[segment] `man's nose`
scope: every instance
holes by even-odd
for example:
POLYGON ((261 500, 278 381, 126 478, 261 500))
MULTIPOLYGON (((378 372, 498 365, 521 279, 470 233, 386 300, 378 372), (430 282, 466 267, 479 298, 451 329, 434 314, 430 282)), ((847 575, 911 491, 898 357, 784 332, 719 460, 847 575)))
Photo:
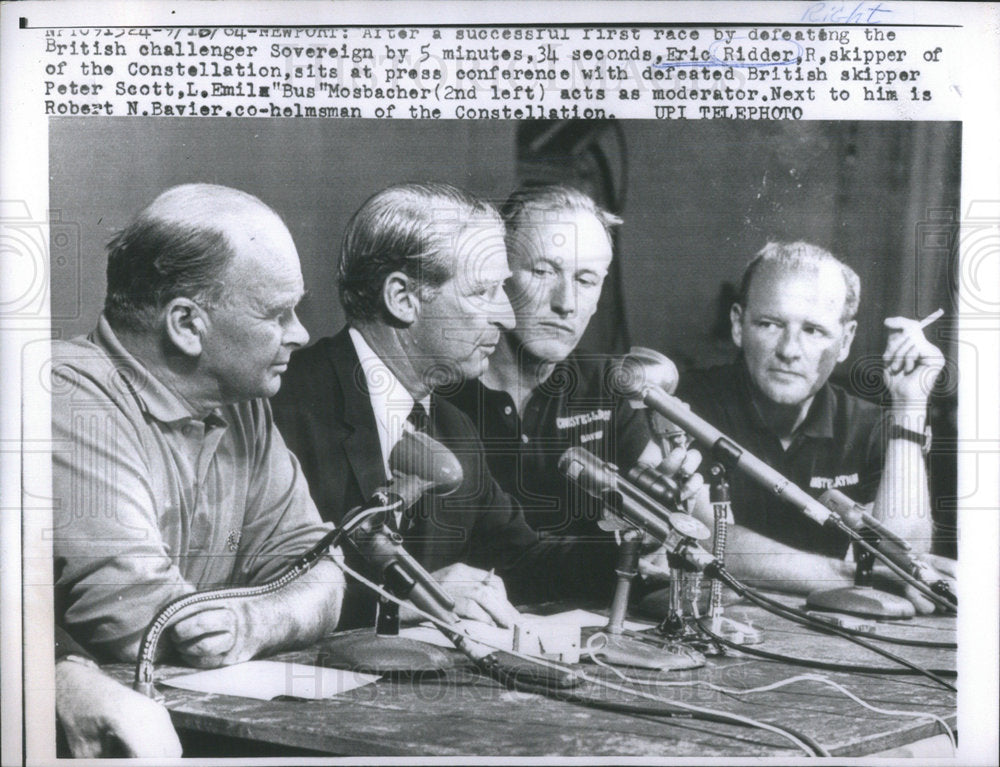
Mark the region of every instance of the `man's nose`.
POLYGON ((550 304, 553 311, 562 317, 567 317, 575 312, 577 306, 575 286, 571 275, 560 276, 552 289, 550 304))
POLYGON ((801 354, 801 340, 799 332, 790 328, 785 328, 782 332, 777 345, 776 350, 777 355, 784 359, 797 359, 801 354))
POLYGON ((309 333, 299 319, 296 313, 293 312, 289 322, 286 326, 283 341, 285 345, 300 347, 304 346, 309 340, 309 333))
POLYGON ((489 308, 490 316, 490 321, 504 330, 512 330, 515 326, 515 315, 506 290, 498 290, 496 299, 492 301, 489 308))

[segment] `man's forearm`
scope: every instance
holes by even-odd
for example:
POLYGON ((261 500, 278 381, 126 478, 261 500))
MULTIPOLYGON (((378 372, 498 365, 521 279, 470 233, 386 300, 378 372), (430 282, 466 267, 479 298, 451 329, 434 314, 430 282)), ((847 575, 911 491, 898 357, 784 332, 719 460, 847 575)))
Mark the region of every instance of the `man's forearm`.
MULTIPOLYGON (((921 553, 930 552, 933 528, 931 516, 927 474, 921 446, 911 440, 890 436, 887 446, 882 476, 872 514, 893 532, 912 545, 915 551, 921 553)), ((925 406, 911 409, 894 407, 891 413, 892 423, 909 431, 922 433, 926 425, 925 406)))
POLYGON ((257 655, 312 644, 336 628, 340 615, 345 588, 344 572, 332 561, 324 559, 294 582, 277 592, 253 599, 248 604, 248 629, 254 636, 257 655))
POLYGON ((847 586, 853 584, 853 567, 846 562, 817 554, 799 551, 742 526, 736 525, 729 530, 725 558, 726 568, 735 576, 753 586, 782 592, 806 594, 814 590, 847 586))
MULTIPOLYGON (((844 561, 795 549, 741 525, 729 525, 724 559, 726 567, 733 575, 753 586, 791 593, 808 593, 813 590, 851 585, 853 581, 853 566, 844 561)), ((714 523, 714 514, 707 490, 703 489, 694 499, 693 515, 711 528, 714 523)))

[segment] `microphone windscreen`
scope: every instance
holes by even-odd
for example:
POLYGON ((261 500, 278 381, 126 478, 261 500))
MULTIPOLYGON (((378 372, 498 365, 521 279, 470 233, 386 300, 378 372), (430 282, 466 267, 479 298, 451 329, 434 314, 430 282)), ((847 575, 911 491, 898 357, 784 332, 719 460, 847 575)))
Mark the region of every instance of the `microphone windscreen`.
POLYGON ((612 364, 609 376, 609 383, 613 393, 618 396, 629 398, 639 396, 647 386, 656 386, 669 394, 673 394, 679 382, 679 374, 676 366, 669 358, 657 351, 643 347, 632 347, 629 353, 612 364))
POLYGON ((425 433, 407 430, 394 447, 389 458, 390 470, 395 474, 410 475, 432 483, 434 492, 444 494, 455 491, 463 482, 463 470, 461 464, 451 450, 425 433))

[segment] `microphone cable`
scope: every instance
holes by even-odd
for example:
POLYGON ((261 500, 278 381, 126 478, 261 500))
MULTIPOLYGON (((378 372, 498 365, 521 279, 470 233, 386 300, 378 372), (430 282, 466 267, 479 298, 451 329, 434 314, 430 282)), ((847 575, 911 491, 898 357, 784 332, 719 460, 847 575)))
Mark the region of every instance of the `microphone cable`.
MULTIPOLYGON (((804 658, 779 654, 766 651, 747 645, 742 645, 724 638, 714 633, 704 623, 707 616, 694 623, 696 627, 717 644, 736 650, 744 654, 794 665, 840 672, 874 674, 893 676, 910 676, 915 674, 910 669, 897 666, 887 667, 881 667, 838 663, 810 658, 804 658)), ((942 676, 958 676, 956 671, 945 669, 932 669, 929 671, 942 676)))
MULTIPOLYGON (((619 713, 705 721, 730 725, 751 727, 774 732, 792 741, 809 756, 832 757, 827 749, 810 736, 786 725, 772 725, 735 714, 729 714, 725 712, 714 712, 710 709, 692 710, 687 708, 680 710, 660 709, 649 706, 584 697, 570 693, 556 693, 551 697, 568 702, 573 702, 619 713)), ((620 687, 602 680, 587 678, 594 683, 613 690, 620 687)), ((639 696, 639 691, 623 688, 619 689, 639 696)), ((674 703, 668 699, 663 699, 651 695, 651 699, 674 703)))
MULTIPOLYGON (((943 679, 942 675, 953 676, 957 675, 955 671, 928 670, 919 665, 830 624, 819 621, 793 608, 788 608, 776 600, 764 596, 743 584, 730 574, 724 567, 716 566, 713 574, 739 594, 762 608, 793 622, 808 626, 822 632, 839 636, 910 669, 915 673, 931 679, 947 689, 957 693, 955 686, 943 679)), ((696 624, 707 634, 717 640, 718 636, 706 628, 701 619, 696 624)), ((857 666, 850 670, 862 670, 877 673, 885 673, 878 669, 861 666, 857 666)), ((840 664, 830 664, 820 661, 826 665, 816 667, 838 670, 849 670, 846 668, 838 668, 840 664)), ((749 649, 745 646, 739 646, 741 652, 749 649)), ((765 651, 755 650, 749 654, 763 653, 765 651)), ((779 659, 783 656, 773 656, 779 659)))
POLYGON ((944 611, 952 613, 957 612, 957 606, 953 603, 954 595, 945 585, 946 595, 934 590, 934 585, 925 583, 912 573, 906 570, 895 562, 877 546, 869 542, 860 533, 845 523, 836 511, 830 517, 830 523, 838 530, 849 537, 852 542, 860 545, 862 549, 874 556, 907 584, 944 611))
POLYGON ((704 680, 680 681, 671 681, 630 677, 611 665, 596 658, 591 658, 596 664, 610 671, 624 681, 635 685, 662 687, 699 687, 709 689, 737 699, 741 696, 768 692, 798 683, 811 681, 820 683, 836 690, 865 709, 888 716, 903 716, 915 719, 931 720, 940 725, 951 743, 953 755, 957 747, 951 728, 942 717, 932 713, 886 709, 874 705, 864 700, 842 685, 825 676, 814 674, 804 674, 791 677, 769 684, 752 688, 742 689, 720 686, 704 680))
MULTIPOLYGON (((874 632, 870 632, 843 626, 837 626, 841 631, 864 638, 885 643, 906 646, 929 648, 936 649, 957 650, 957 643, 931 640, 915 639, 891 636, 874 632)), ((788 608, 792 610, 797 610, 797 608, 788 608)), ((811 616, 815 620, 815 616, 811 616)))
MULTIPOLYGON (((646 706, 585 696, 566 691, 556 690, 544 685, 525 684, 511 674, 504 674, 502 681, 516 689, 561 700, 618 712, 672 718, 694 719, 754 728, 772 732, 790 741, 809 756, 830 756, 829 752, 812 738, 796 732, 787 727, 775 725, 739 715, 673 700, 611 682, 548 660, 497 647, 460 631, 410 602, 401 599, 343 563, 343 571, 354 578, 380 596, 414 611, 444 631, 446 636, 456 635, 475 643, 545 668, 558 670, 602 689, 629 694, 668 706, 646 706)), ((458 645, 481 669, 484 665, 462 645, 458 645)))

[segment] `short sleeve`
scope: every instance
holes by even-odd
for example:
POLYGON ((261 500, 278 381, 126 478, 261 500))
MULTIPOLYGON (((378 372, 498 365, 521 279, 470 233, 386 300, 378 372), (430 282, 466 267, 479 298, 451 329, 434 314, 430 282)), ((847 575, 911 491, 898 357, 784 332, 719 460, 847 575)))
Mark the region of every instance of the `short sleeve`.
POLYGON ((882 476, 888 430, 890 421, 889 416, 876 411, 870 418, 871 424, 864 446, 864 457, 859 484, 852 496, 855 501, 862 504, 873 503, 877 495, 882 476))
POLYGON ((56 364, 53 369, 52 422, 53 540, 58 621, 80 642, 101 659, 133 660, 143 631, 159 607, 174 598, 193 591, 169 557, 160 534, 143 441, 139 430, 143 418, 137 407, 130 409, 127 399, 115 397, 112 367, 107 368, 108 376, 83 372, 71 366, 56 364))
POLYGON ((274 422, 269 404, 262 399, 247 405, 252 408, 254 427, 254 457, 237 565, 239 582, 262 583, 280 575, 285 568, 332 529, 332 525, 322 522, 312 498, 299 461, 288 449, 274 422))

